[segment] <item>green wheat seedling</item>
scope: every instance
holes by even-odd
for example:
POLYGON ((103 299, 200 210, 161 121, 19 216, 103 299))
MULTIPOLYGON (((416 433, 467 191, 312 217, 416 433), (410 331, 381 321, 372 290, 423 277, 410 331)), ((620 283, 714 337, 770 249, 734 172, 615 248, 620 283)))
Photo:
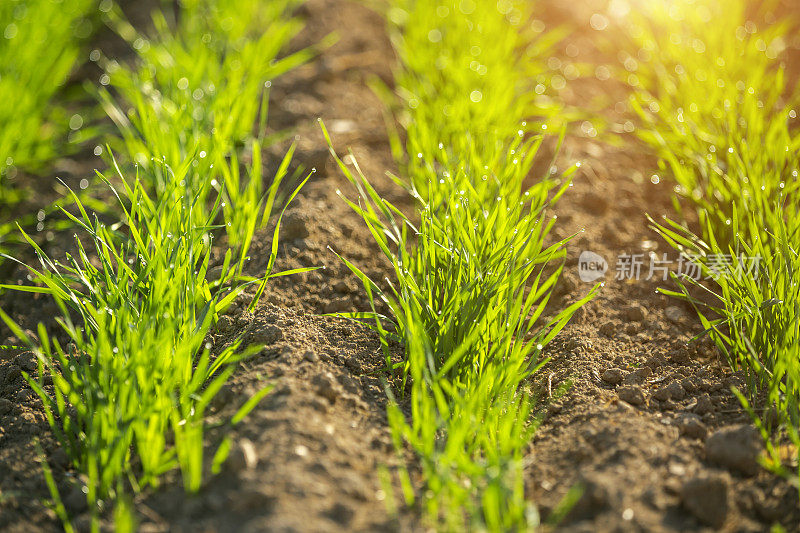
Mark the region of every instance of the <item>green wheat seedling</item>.
POLYGON ((720 2, 710 1, 676 3, 669 12, 653 8, 646 25, 640 21, 635 40, 653 56, 650 62, 641 64, 636 73, 642 84, 633 105, 647 126, 638 135, 662 157, 678 184, 675 191, 691 200, 700 215, 698 236, 682 225, 668 220, 653 225, 670 244, 700 266, 700 279, 675 276, 679 291, 661 291, 694 303, 702 323, 734 370, 744 371, 748 390, 737 392, 763 431, 769 452, 768 467, 784 472, 779 446, 787 439, 798 448, 800 348, 798 296, 800 235, 797 176, 800 165, 800 141, 795 122, 800 93, 789 91, 780 58, 790 31, 798 22, 784 20, 760 29, 749 19, 746 1, 720 2), (750 402, 764 392, 778 419, 777 427, 771 417, 750 408, 750 402))
POLYGON ((227 232, 231 241, 239 240, 250 218, 259 214, 250 209, 265 194, 260 176, 242 176, 238 169, 244 143, 253 158, 259 157, 266 119, 268 90, 271 80, 305 62, 312 55, 308 49, 279 59, 281 52, 302 27, 302 23, 290 15, 300 2, 293 0, 266 2, 258 0, 189 0, 181 2, 177 24, 170 24, 160 11, 153 13, 154 31, 150 36, 140 34, 116 11, 109 12, 110 23, 137 53, 136 61, 130 65, 104 59, 108 88, 100 89, 99 96, 110 118, 116 123, 122 138, 121 149, 147 171, 147 186, 161 195, 171 180, 160 169, 176 166, 195 153, 193 167, 185 177, 185 188, 200 197, 196 213, 201 220, 206 216, 212 191, 221 191, 224 196, 222 211, 229 224, 227 232))
MULTIPOLYGON (((457 192, 448 203, 434 208, 423 202, 418 209, 420 224, 415 224, 377 193, 365 178, 340 162, 341 169, 359 189, 359 203, 348 202, 362 216, 381 250, 393 264, 396 281, 387 293, 350 262, 346 263, 362 281, 375 310, 378 299, 389 306, 392 316, 370 315, 385 344, 392 339, 404 341, 406 356, 400 367, 404 382, 410 381, 411 422, 407 422, 396 404, 390 410, 390 421, 399 447, 406 442, 421 458, 426 485, 422 505, 431 521, 454 531, 467 524, 497 530, 534 525, 532 512, 523 495, 521 454, 531 437, 530 401, 521 389, 524 381, 542 364, 541 349, 560 331, 584 299, 545 321, 541 317, 562 267, 545 274, 542 267, 563 258, 563 241, 546 247, 543 242, 555 220, 545 217, 546 198, 539 196, 553 184, 545 181, 509 197, 526 200, 505 202, 494 196, 488 203, 469 186, 463 173, 457 174, 466 190, 457 192)), ((508 189, 493 178, 495 190, 508 189)), ((406 497, 413 502, 413 493, 407 490, 406 497)), ((363 313, 351 316, 365 320, 363 313)))
POLYGON ((53 0, 7 0, 0 4, 0 218, 0 248, 14 230, 13 224, 9 224, 9 214, 6 210, 24 198, 26 186, 16 179, 19 171, 40 172, 46 163, 63 154, 69 132, 68 121, 64 110, 55 104, 54 97, 62 88, 77 63, 83 41, 91 33, 92 25, 88 17, 98 8, 96 0, 74 0, 66 3, 53 0))
MULTIPOLYGON (((213 238, 222 228, 214 224, 223 199, 219 194, 203 225, 196 225, 199 196, 186 191, 182 183, 193 167, 189 160, 177 169, 161 169, 172 180, 162 197, 150 196, 140 176, 127 181, 116 166, 122 191, 111 189, 118 199, 122 220, 109 226, 88 213, 77 196, 73 194, 76 212, 64 211, 84 234, 75 240, 76 251, 62 259, 49 258, 30 236, 22 232, 39 257, 40 265, 26 267, 35 285, 3 288, 50 295, 62 311, 58 321, 70 344, 64 346, 39 325, 39 343, 25 335, 4 312, 0 313, 7 325, 35 351, 39 360, 39 374, 24 376, 42 401, 49 424, 77 470, 87 475, 87 496, 95 520, 102 510, 102 502, 128 491, 157 485, 162 474, 178 466, 187 492, 197 491, 202 484, 204 418, 210 401, 231 376, 237 362, 259 350, 260 346, 242 347, 238 341, 212 356, 206 340, 210 328, 236 297, 250 285, 258 290, 254 306, 269 278, 296 272, 272 272, 278 245, 274 242, 268 269, 260 278, 245 277, 236 257, 246 257, 249 239, 238 249, 229 249, 216 276, 208 275, 213 238), (46 375, 52 380, 52 388, 45 385, 46 375)), ((226 447, 215 458, 215 465, 224 460, 226 447)), ((247 412, 239 412, 232 420, 239 421, 247 412)), ((256 402, 248 402, 243 409, 252 409, 256 402)), ((277 241, 280 216, 273 237, 277 241)))
POLYGON ((546 319, 543 315, 563 262, 565 241, 544 244, 556 220, 547 214, 548 206, 564 193, 577 166, 566 169, 560 177, 551 163, 544 177, 526 184, 542 140, 542 125, 526 125, 524 118, 548 115, 552 108, 539 105, 531 80, 543 70, 541 55, 549 48, 548 38, 535 40, 524 24, 531 18, 526 2, 448 2, 444 3, 396 2, 389 13, 401 66, 396 76, 402 107, 397 117, 406 130, 406 158, 396 144, 404 177, 395 179, 417 203, 415 217, 409 217, 379 195, 359 169, 337 161, 360 195, 348 204, 362 217, 382 252, 393 265, 393 277, 386 291, 349 261, 348 266, 360 278, 372 304, 372 313, 347 315, 371 322, 387 347, 390 340, 402 341, 405 355, 399 365, 393 365, 386 350, 387 364, 398 369, 402 379, 398 391, 411 406, 410 420, 393 401, 388 411, 397 449, 411 448, 421 464, 423 488, 415 490, 407 473, 402 474, 406 502, 419 505, 429 523, 439 529, 457 531, 468 528, 504 531, 531 528, 539 522, 534 506, 524 498, 523 456, 535 428, 531 400, 523 385, 544 361, 541 351, 589 297, 546 319), (388 318, 377 313, 378 300, 391 309, 388 318))
MULTIPOLYGON (((547 69, 544 60, 563 33, 555 30, 539 36, 528 23, 532 19, 530 6, 519 1, 426 3, 400 0, 394 2, 389 14, 394 45, 402 67, 394 73, 402 106, 395 117, 407 132, 406 146, 399 153, 407 174, 419 192, 427 193, 430 179, 430 167, 437 164, 443 153, 441 145, 454 152, 459 146, 450 147, 446 142, 467 137, 484 158, 484 164, 505 158, 503 136, 529 130, 523 122, 529 118, 553 117, 560 109, 559 104, 534 90, 538 80, 545 81, 547 69)), ((430 182, 433 191, 438 188, 438 179, 430 182)), ((441 195, 449 193, 449 186, 443 186, 441 195)), ((475 168, 476 177, 482 175, 481 168, 475 168)), ((476 178, 474 186, 482 186, 476 178)), ((438 200, 438 195, 432 192, 433 199, 438 200)))
POLYGON ((763 232, 741 228, 734 221, 732 229, 737 237, 733 244, 726 245, 716 239, 712 225, 707 220, 704 241, 682 226, 671 221, 653 225, 669 243, 700 266, 702 278, 716 280, 712 288, 694 278, 673 276, 679 291, 660 290, 665 294, 689 301, 695 306, 703 326, 733 369, 744 372, 747 389, 737 393, 762 431, 767 445, 768 457, 764 465, 780 474, 787 474, 784 455, 781 450, 786 438, 795 447, 794 467, 800 464, 800 389, 800 256, 800 213, 796 204, 782 203, 752 216, 749 227, 756 228, 756 215, 764 223, 763 232), (762 392, 767 396, 767 408, 775 417, 751 410, 750 402, 762 392))
MULTIPOLYGON (((83 41, 91 30, 91 24, 87 17, 98 7, 95 0, 75 0, 66 4, 53 0, 7 0, 0 5, 0 63, 0 159, 0 179, 6 182, 12 178, 18 167, 32 171, 41 170, 42 165, 57 155, 56 141, 66 137, 66 124, 60 123, 63 118, 53 104, 53 96, 61 88, 76 65, 83 41)), ((0 201, 6 203, 13 198, 5 183, 0 190, 0 201)))
MULTIPOLYGON (((637 63, 635 95, 630 101, 645 125, 638 130, 638 136, 655 149, 678 184, 676 191, 710 216, 718 238, 726 231, 728 241, 734 237, 729 231, 734 204, 739 205, 740 227, 749 224, 754 213, 757 228, 765 225, 759 214, 771 210, 786 186, 797 188, 796 152, 800 149, 795 110, 800 102, 800 93, 790 90, 780 60, 787 46, 787 38, 798 21, 781 20, 760 28, 748 18, 748 2, 707 0, 692 2, 687 0, 670 4, 653 3, 633 21, 634 42, 650 59, 637 63)), ((774 8, 773 2, 765 2, 761 9, 774 8)))

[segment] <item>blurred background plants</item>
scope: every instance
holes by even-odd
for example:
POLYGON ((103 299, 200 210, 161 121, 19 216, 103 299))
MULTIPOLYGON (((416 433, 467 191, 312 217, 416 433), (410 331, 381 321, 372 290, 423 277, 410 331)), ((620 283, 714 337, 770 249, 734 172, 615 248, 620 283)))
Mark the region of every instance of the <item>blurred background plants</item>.
POLYGON ((631 103, 643 123, 636 134, 654 149, 677 183, 676 192, 693 204, 702 215, 709 217, 718 237, 728 243, 735 237, 730 230, 735 205, 740 226, 750 225, 753 215, 757 228, 766 226, 760 214, 769 212, 782 196, 796 197, 798 184, 796 153, 800 147, 796 118, 800 95, 788 80, 784 63, 788 37, 798 28, 799 21, 769 15, 777 2, 762 2, 759 10, 755 10, 752 3, 741 0, 722 2, 714 0, 686 1, 648 4, 647 9, 631 13, 634 46, 645 51, 649 61, 640 61, 631 103), (760 16, 773 22, 757 24, 760 16))
POLYGON ((79 63, 85 41, 92 33, 99 13, 97 0, 5 0, 0 5, 0 250, 4 249, 3 243, 12 236, 14 218, 19 214, 13 207, 30 194, 29 187, 24 178, 26 173, 42 173, 52 161, 74 149, 69 145, 70 115, 63 105, 63 90, 70 76, 79 63))
POLYGON ((227 234, 231 240, 239 239, 251 219, 263 220, 263 203, 258 209, 266 191, 259 167, 256 175, 242 174, 239 166, 245 158, 260 161, 262 146, 269 141, 265 129, 271 80, 308 60, 313 53, 308 49, 281 57, 290 40, 303 26, 292 14, 301 3, 297 0, 262 1, 258 0, 183 0, 176 19, 171 21, 162 10, 153 11, 153 31, 148 36, 134 29, 117 9, 109 11, 109 22, 135 51, 135 58, 130 64, 103 57, 100 62, 106 73, 98 95, 109 117, 115 122, 122 139, 111 146, 129 155, 132 162, 146 171, 141 174, 146 186, 157 194, 164 194, 171 180, 165 171, 192 157, 192 167, 184 178, 186 190, 199 195, 196 216, 203 221, 210 207, 209 198, 213 190, 223 191, 222 211, 228 224, 227 234))

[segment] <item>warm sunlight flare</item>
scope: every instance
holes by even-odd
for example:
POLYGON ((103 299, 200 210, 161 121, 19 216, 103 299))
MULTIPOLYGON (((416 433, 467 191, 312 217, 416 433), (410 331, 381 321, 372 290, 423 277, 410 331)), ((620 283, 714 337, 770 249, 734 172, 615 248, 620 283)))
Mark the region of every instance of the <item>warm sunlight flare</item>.
POLYGON ((800 4, 796 0, 1 0, 0 5, 0 532, 350 532, 797 531, 800 518, 800 4))

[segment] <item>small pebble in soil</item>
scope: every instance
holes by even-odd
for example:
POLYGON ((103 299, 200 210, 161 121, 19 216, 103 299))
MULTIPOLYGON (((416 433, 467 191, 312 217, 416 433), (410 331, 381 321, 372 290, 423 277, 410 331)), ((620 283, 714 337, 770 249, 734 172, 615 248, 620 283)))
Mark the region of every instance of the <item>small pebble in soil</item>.
POLYGON ((230 455, 225 465, 227 469, 233 472, 237 472, 254 469, 257 465, 258 461, 258 456, 254 444, 249 440, 243 437, 231 451, 230 455))
POLYGON ((303 359, 308 362, 315 363, 319 361, 320 359, 319 354, 318 356, 315 352, 311 350, 307 350, 303 355, 303 359))
POLYGON ((2 416, 12 411, 13 406, 12 402, 5 398, 0 398, 0 416, 2 416))
POLYGON ((664 316, 671 322, 676 325, 680 324, 686 315, 682 309, 676 306, 668 306, 664 311, 664 316))
POLYGON ((721 528, 727 520, 729 509, 729 484, 726 478, 720 475, 708 475, 695 477, 685 482, 681 490, 681 500, 685 508, 704 524, 716 528, 721 528))
POLYGON ((604 382, 614 385, 618 384, 622 382, 624 373, 622 369, 618 368, 609 368, 602 373, 601 378, 604 382))
POLYGON ((26 352, 16 357, 15 362, 18 367, 27 372, 33 372, 37 370, 38 366, 37 358, 33 352, 26 352))
POLYGON ((309 449, 304 445, 300 444, 295 447, 294 451, 297 456, 301 457, 305 457, 309 455, 309 449))
POLYGON ((761 438, 755 427, 747 425, 740 425, 720 429, 711 434, 706 441, 706 456, 709 461, 749 476, 755 475, 759 471, 758 458, 762 448, 761 438))
POLYGON ((645 366, 632 371, 624 377, 624 383, 630 385, 637 385, 642 383, 648 378, 652 375, 652 371, 649 367, 645 366))
POLYGON ((681 433, 683 435, 690 438, 703 439, 707 436, 707 427, 702 422, 697 415, 691 414, 685 414, 678 419, 678 426, 681 433))
POLYGON ((644 404, 645 400, 642 390, 638 385, 629 385, 627 386, 623 386, 618 389, 618 397, 622 400, 632 405, 638 406, 644 404))
POLYGON ((338 384, 330 372, 326 372, 312 377, 312 384, 319 395, 325 398, 332 403, 334 403, 341 392, 338 384))
POLYGON ((679 462, 670 462, 668 465, 668 469, 669 473, 675 476, 682 477, 686 474, 686 469, 685 465, 679 462))
POLYGON ((293 240, 305 238, 309 236, 308 224, 310 223, 310 217, 305 213, 299 210, 293 210, 286 213, 281 222, 281 238, 288 242, 293 240))
POLYGON ((626 309, 624 313, 626 319, 630 321, 637 322, 641 322, 645 320, 646 316, 646 311, 644 307, 640 304, 633 304, 626 309))
POLYGON ((324 313, 333 313, 342 312, 348 310, 351 306, 351 298, 344 296, 342 297, 335 298, 325 303, 323 309, 324 313))
POLYGON ((601 325, 599 329, 600 334, 609 337, 613 337, 617 330, 617 325, 612 321, 608 321, 601 325))
POLYGON ((271 345, 283 339, 284 335, 282 329, 276 325, 271 324, 263 328, 258 329, 252 332, 250 336, 250 342, 254 344, 258 344, 271 345))

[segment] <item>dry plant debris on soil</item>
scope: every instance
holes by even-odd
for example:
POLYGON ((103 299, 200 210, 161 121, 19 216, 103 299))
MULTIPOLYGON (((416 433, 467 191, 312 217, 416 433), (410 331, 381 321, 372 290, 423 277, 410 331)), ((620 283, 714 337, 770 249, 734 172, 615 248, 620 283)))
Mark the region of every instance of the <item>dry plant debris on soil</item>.
POLYGON ((800 531, 798 485, 798 255, 796 93, 799 12, 789 2, 588 0, 571 3, 465 0, 434 3, 399 0, 371 7, 343 0, 114 2, 15 0, 0 7, 0 153, 20 154, 0 161, 3 329, 0 356, 0 530, 285 531, 483 530, 646 531, 800 531), (706 282, 650 270, 654 259, 692 257, 706 282), (619 260, 643 258, 639 279, 614 272, 619 260), (744 272, 737 257, 763 256, 761 277, 744 272), (14 52, 22 35, 44 71, 14 52), (592 277, 582 251, 606 274, 592 277), (55 19, 60 30, 42 40, 42 29, 55 19))

